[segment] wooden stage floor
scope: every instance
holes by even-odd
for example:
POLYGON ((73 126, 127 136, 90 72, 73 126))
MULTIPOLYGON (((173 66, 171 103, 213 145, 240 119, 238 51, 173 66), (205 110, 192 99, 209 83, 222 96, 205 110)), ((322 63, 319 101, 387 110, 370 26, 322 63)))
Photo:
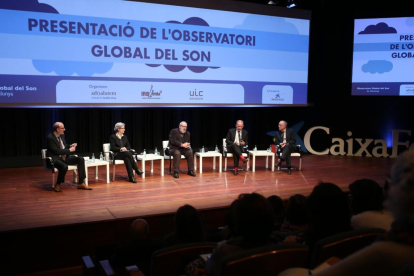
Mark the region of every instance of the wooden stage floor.
MULTIPOLYGON (((348 191, 348 185, 357 179, 368 178, 376 180, 382 186, 385 178, 389 172, 394 159, 341 156, 326 156, 304 155, 303 160, 302 171, 295 171, 289 176, 286 171, 273 171, 265 169, 265 158, 256 158, 256 172, 241 170, 238 176, 234 176, 232 171, 219 173, 217 168, 213 171, 211 158, 204 158, 203 173, 193 177, 183 174, 177 180, 168 174, 168 160, 165 161, 165 176, 160 176, 160 162, 154 162, 154 174, 148 171, 145 179, 137 178, 138 184, 133 184, 127 181, 124 165, 118 165, 116 181, 106 184, 104 167, 99 167, 99 180, 91 179, 88 184, 94 189, 90 191, 79 190, 67 183, 61 185, 62 192, 58 193, 51 191, 51 175, 41 167, 0 169, 0 232, 4 232, 96 222, 120 220, 174 213, 179 206, 190 204, 200 210, 227 208, 240 193, 258 192, 265 196, 278 195, 284 199, 295 194, 309 195, 315 185, 321 181, 334 183, 341 187, 344 191, 348 191)), ((94 176, 94 168, 89 168, 89 175, 94 176)), ((299 163, 294 157, 292 161, 293 167, 299 163)), ((182 159, 181 167, 186 168, 186 161, 182 159)), ((71 172, 68 172, 66 180, 71 180, 71 172)), ((229 159, 230 170, 234 161, 229 159)))

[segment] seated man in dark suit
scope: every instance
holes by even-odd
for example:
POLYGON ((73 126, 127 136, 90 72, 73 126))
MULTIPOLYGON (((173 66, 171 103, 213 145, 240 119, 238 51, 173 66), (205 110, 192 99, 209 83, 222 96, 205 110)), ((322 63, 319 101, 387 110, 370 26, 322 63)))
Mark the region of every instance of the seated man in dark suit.
POLYGON ((180 165, 181 155, 184 155, 187 160, 188 170, 188 175, 193 176, 197 176, 194 172, 194 167, 193 152, 191 148, 190 139, 190 134, 187 130, 187 124, 184 120, 179 124, 179 128, 171 129, 169 136, 169 141, 168 146, 170 149, 170 153, 173 158, 173 165, 174 179, 179 177, 178 173, 180 165))
POLYGON ((244 123, 241 119, 236 122, 236 128, 233 128, 228 131, 226 139, 227 150, 229 153, 233 153, 234 165, 234 175, 238 175, 238 169, 239 159, 242 159, 243 163, 247 163, 248 159, 241 154, 245 151, 243 147, 247 145, 248 143, 248 133, 245 129, 243 131, 244 123))
POLYGON ((282 120, 283 121, 280 121, 278 125, 279 131, 276 132, 275 139, 275 143, 276 145, 280 145, 281 151, 280 158, 278 162, 277 161, 277 166, 280 167, 282 162, 285 160, 288 168, 288 175, 291 175, 291 153, 297 152, 296 151, 296 141, 295 134, 293 130, 287 128, 287 122, 282 120))
POLYGON ((76 149, 77 143, 74 143, 70 145, 67 145, 64 136, 65 128, 62 122, 56 122, 53 126, 53 132, 47 136, 47 156, 51 157, 54 163, 54 167, 58 169, 58 175, 56 183, 53 189, 56 192, 60 192, 60 184, 64 182, 66 173, 68 169, 68 165, 77 165, 78 169, 78 182, 77 189, 91 190, 93 189, 84 184, 85 177, 86 179, 84 157, 69 156, 68 154, 74 153, 76 149))

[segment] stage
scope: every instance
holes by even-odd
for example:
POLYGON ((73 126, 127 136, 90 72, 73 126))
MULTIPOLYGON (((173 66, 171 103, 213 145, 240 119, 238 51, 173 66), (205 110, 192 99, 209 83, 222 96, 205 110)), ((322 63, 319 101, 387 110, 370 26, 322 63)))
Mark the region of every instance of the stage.
MULTIPOLYGON (((137 177, 137 184, 128 183, 126 171, 123 165, 117 165, 116 181, 107 184, 104 167, 99 168, 99 180, 89 178, 89 186, 94 187, 92 191, 79 190, 68 181, 72 180, 71 172, 67 172, 66 183, 61 185, 61 192, 57 193, 51 190, 51 173, 40 167, 1 169, 0 202, 0 231, 3 243, 3 258, 8 271, 15 271, 16 267, 15 259, 20 257, 20 262, 24 261, 24 266, 19 268, 18 273, 65 267, 79 264, 81 256, 92 254, 96 245, 118 240, 128 239, 128 226, 134 218, 146 218, 149 223, 151 236, 162 236, 171 231, 173 214, 177 208, 185 204, 189 204, 202 211, 209 227, 223 226, 223 217, 229 205, 239 194, 256 192, 266 196, 277 195, 286 200, 292 195, 297 194, 309 195, 315 185, 322 181, 335 183, 347 192, 348 185, 357 179, 368 178, 376 180, 380 185, 384 184, 385 176, 389 174, 393 159, 343 156, 325 156, 303 155, 302 171, 292 170, 292 175, 287 175, 286 169, 273 172, 265 167, 265 158, 256 158, 256 171, 240 171, 238 176, 233 175, 232 167, 233 161, 229 159, 228 171, 220 173, 217 166, 213 171, 212 158, 203 158, 203 173, 193 177, 180 172, 180 178, 176 179, 168 174, 169 160, 165 161, 164 176, 160 176, 160 162, 154 162, 154 172, 150 173, 148 164, 146 171, 146 178, 137 177)), ((292 158, 292 167, 298 166, 298 158, 292 158)), ((89 168, 89 177, 95 174, 94 168, 89 168)), ((181 168, 186 169, 186 161, 182 159, 181 168)))

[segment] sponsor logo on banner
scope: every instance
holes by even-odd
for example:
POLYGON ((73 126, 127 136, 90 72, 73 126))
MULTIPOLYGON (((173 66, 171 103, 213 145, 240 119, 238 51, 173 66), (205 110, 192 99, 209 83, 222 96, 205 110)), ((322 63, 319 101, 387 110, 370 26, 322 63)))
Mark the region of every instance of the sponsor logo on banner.
POLYGON ((205 91, 199 90, 198 92, 197 89, 193 89, 195 90, 190 90, 189 93, 189 99, 192 101, 202 101, 204 96, 205 91))
POLYGON ((291 86, 281 85, 265 85, 262 90, 262 103, 265 104, 292 104, 293 102, 293 90, 291 86))
POLYGON ((156 91, 153 89, 153 85, 152 84, 149 90, 150 91, 141 91, 141 98, 144 99, 161 99, 162 90, 156 91))

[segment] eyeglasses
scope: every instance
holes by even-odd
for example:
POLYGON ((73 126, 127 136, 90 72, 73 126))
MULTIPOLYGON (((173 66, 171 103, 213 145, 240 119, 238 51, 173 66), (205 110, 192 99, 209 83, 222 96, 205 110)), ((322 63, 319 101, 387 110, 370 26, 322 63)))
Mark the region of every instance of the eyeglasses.
POLYGON ((121 128, 119 129, 126 129, 123 127, 121 128))

